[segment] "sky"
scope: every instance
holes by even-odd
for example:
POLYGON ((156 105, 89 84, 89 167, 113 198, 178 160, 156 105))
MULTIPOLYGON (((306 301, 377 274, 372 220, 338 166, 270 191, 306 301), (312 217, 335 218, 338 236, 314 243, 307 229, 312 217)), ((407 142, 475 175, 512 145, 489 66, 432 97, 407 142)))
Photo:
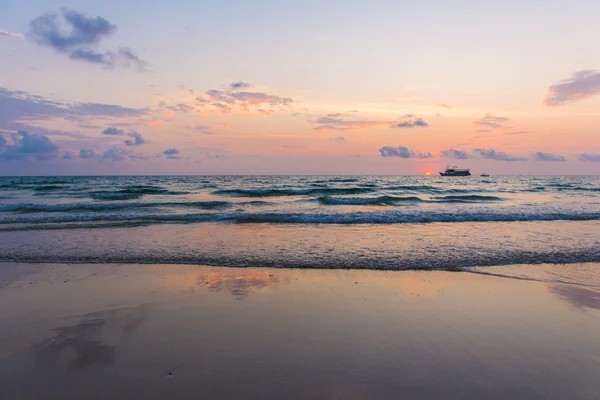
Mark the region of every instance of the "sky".
POLYGON ((600 3, 596 0, 499 1, 311 1, 107 1, 0 0, 0 175, 309 174, 435 174, 449 165, 491 174, 600 175, 600 54, 598 50, 600 3))

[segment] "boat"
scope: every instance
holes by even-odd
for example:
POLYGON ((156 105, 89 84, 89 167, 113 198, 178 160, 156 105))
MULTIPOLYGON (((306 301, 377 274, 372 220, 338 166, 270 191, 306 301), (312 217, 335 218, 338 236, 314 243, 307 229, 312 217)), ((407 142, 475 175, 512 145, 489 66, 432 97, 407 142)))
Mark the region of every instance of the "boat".
POLYGON ((451 168, 449 167, 446 168, 445 172, 440 172, 441 177, 442 176, 471 176, 470 169, 458 169, 456 166, 451 168))
POLYGON ((483 173, 479 176, 484 177, 489 177, 489 174, 485 173, 483 173))

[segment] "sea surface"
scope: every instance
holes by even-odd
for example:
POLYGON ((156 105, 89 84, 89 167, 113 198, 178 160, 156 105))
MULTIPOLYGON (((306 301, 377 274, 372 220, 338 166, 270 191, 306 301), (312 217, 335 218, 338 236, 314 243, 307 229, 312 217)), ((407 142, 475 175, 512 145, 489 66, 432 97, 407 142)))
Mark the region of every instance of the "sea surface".
POLYGON ((513 264, 592 262, 600 261, 600 177, 493 176, 489 177, 326 176, 175 176, 137 177, 0 177, 0 260, 11 261, 184 263, 241 266, 261 266, 394 269, 453 268, 513 264))

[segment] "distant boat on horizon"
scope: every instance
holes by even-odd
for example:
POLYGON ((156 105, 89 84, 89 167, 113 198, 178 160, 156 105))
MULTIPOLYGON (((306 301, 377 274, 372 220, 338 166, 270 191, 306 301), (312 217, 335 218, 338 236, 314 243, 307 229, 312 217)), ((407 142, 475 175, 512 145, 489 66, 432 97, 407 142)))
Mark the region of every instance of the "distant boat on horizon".
POLYGON ((451 168, 447 167, 445 171, 440 173, 441 176, 471 176, 470 169, 459 169, 455 166, 451 168))
POLYGON ((489 177, 489 174, 485 173, 483 173, 479 176, 484 177, 489 177))

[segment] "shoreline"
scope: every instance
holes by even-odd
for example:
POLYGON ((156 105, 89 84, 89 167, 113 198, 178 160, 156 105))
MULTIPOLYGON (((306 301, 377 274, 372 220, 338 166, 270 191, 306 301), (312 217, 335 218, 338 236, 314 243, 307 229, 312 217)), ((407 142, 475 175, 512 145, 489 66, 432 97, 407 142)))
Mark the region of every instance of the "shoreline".
MULTIPOLYGON (((283 266, 235 265, 214 264, 187 262, 172 262, 158 263, 154 261, 140 261, 136 262, 124 261, 89 260, 73 260, 69 261, 57 260, 40 261, 36 260, 26 260, 0 259, 0 265, 17 265, 21 264, 42 266, 43 265, 52 265, 75 266, 79 265, 92 266, 102 265, 113 266, 133 265, 148 266, 174 266, 208 268, 273 270, 278 271, 287 270, 342 271, 407 272, 444 272, 478 274, 500 278, 534 280, 526 277, 516 277, 499 273, 502 268, 510 267, 521 268, 544 268, 550 266, 578 266, 587 265, 600 267, 600 260, 582 261, 554 262, 516 263, 485 265, 474 265, 458 267, 439 267, 435 266, 413 267, 398 269, 381 267, 377 268, 361 267, 350 267, 342 266, 334 268, 321 268, 301 265, 297 266, 281 265, 283 266), (496 272, 488 272, 491 270, 496 272)), ((556 283, 572 284, 573 283, 560 281, 556 283)), ((597 285, 587 285, 583 283, 580 285, 594 287, 597 285)))

